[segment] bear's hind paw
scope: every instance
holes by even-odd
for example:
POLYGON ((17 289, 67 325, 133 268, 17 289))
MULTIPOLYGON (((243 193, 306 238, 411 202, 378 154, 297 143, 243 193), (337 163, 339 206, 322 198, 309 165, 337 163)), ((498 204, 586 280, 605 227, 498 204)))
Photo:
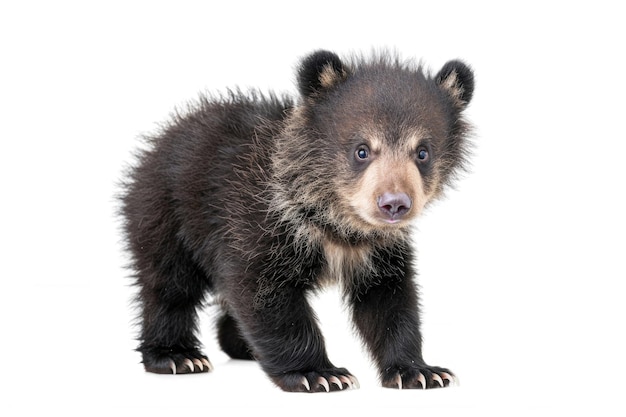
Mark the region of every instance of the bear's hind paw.
POLYGON ((186 353, 170 353, 165 355, 157 354, 144 353, 143 363, 146 371, 149 372, 163 374, 179 374, 202 373, 213 371, 213 367, 207 357, 197 352, 188 352, 186 353))
POLYGON ((177 367, 174 361, 170 359, 170 367, 172 371, 172 374, 183 373, 195 373, 197 368, 197 372, 209 372, 213 370, 213 366, 208 360, 204 358, 200 359, 195 358, 193 359, 186 358, 183 360, 182 367, 177 371, 177 367))

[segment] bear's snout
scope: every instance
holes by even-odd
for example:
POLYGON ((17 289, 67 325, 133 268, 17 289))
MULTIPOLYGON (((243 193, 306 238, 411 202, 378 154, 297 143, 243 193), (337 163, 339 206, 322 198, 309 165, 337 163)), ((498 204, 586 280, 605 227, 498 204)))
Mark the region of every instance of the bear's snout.
POLYGON ((377 198, 379 210, 390 220, 399 220, 410 211, 412 203, 410 197, 405 193, 394 193, 386 192, 377 198))

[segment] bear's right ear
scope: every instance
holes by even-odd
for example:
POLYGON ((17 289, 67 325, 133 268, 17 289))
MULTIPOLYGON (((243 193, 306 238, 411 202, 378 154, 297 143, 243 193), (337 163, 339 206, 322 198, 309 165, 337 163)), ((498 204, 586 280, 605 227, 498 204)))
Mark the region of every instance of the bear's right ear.
POLYGON ((301 94, 305 96, 311 96, 322 91, 330 88, 343 80, 347 76, 347 72, 343 64, 340 59, 336 54, 329 51, 320 50, 311 54, 301 61, 298 71, 298 86, 301 94))

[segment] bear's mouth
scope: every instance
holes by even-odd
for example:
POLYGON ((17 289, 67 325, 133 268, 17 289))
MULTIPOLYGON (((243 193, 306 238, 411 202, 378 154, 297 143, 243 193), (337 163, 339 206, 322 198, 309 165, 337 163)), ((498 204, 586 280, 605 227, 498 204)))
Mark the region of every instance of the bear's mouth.
POLYGON ((400 227, 408 223, 409 217, 403 216, 378 216, 377 221, 377 225, 382 225, 386 227, 400 227))
POLYGON ((411 216, 391 216, 378 212, 366 212, 363 211, 355 213, 357 215, 353 217, 358 223, 354 223, 354 227, 360 228, 362 230, 369 230, 371 231, 376 230, 380 231, 398 229, 406 226, 409 222, 411 216))

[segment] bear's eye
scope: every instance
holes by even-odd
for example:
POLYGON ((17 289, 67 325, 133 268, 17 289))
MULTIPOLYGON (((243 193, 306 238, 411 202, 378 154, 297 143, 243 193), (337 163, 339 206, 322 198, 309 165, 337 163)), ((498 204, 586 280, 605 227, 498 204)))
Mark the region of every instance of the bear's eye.
POLYGON ((366 160, 369 156, 370 152, 367 146, 363 145, 362 145, 358 147, 354 155, 360 160, 366 160))
POLYGON ((428 150, 424 147, 420 147, 417 152, 417 156, 419 161, 422 162, 426 162, 428 161, 430 156, 428 150))

